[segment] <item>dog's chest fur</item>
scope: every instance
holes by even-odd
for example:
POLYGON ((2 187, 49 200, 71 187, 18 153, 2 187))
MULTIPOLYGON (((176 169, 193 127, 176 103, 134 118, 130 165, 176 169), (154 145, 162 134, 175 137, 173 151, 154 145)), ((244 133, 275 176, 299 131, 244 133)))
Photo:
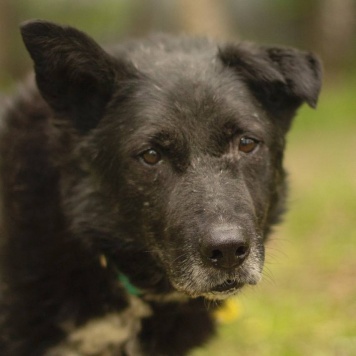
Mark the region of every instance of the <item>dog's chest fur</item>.
POLYGON ((141 349, 138 335, 142 327, 141 323, 142 319, 151 316, 152 311, 148 305, 140 299, 134 296, 129 296, 129 304, 123 312, 113 312, 91 320, 89 322, 78 328, 68 322, 62 326, 67 335, 65 339, 58 345, 46 352, 46 356, 98 356, 126 355, 139 356, 144 354, 141 349))

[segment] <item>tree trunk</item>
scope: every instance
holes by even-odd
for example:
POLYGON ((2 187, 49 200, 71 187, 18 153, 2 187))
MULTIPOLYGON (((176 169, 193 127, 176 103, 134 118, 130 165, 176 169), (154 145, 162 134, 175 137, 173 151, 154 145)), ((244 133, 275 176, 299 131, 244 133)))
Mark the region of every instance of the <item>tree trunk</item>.
POLYGON ((188 34, 206 36, 218 39, 229 39, 231 36, 231 32, 230 19, 225 2, 216 0, 178 0, 178 13, 179 21, 184 32, 188 34))
POLYGON ((320 47, 319 51, 329 72, 336 74, 346 66, 352 63, 354 58, 356 42, 355 43, 356 23, 356 2, 353 0, 324 0, 319 2, 319 10, 317 36, 317 42, 320 47))

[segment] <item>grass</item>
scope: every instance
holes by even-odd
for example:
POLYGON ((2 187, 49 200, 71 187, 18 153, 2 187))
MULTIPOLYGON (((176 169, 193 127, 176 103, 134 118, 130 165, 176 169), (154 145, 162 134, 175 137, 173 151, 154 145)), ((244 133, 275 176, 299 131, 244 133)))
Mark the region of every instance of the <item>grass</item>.
POLYGON ((218 336, 204 348, 194 351, 191 356, 303 356, 356 355, 356 141, 356 127, 354 90, 346 87, 338 90, 326 90, 321 99, 318 110, 302 109, 289 136, 289 142, 286 154, 286 165, 290 174, 290 212, 286 215, 285 222, 276 230, 267 246, 267 257, 264 281, 258 286, 246 290, 236 299, 240 309, 238 320, 220 326, 218 336))

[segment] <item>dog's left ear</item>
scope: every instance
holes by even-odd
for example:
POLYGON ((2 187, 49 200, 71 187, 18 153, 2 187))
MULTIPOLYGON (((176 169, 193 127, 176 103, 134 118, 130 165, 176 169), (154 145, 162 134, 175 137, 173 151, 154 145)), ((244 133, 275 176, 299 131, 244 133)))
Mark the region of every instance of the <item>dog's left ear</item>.
POLYGON ((132 77, 134 72, 133 65, 123 59, 114 59, 108 54, 92 39, 84 33, 74 28, 67 26, 61 26, 47 21, 37 20, 24 23, 21 27, 21 31, 24 42, 34 62, 37 85, 43 97, 52 108, 58 117, 65 118, 71 120, 74 126, 79 132, 84 133, 95 127, 102 116, 113 93, 115 84, 132 77))
POLYGON ((250 43, 243 42, 237 45, 229 45, 219 50, 219 56, 224 64, 236 70, 246 82, 255 95, 272 114, 285 120, 284 124, 289 126, 289 122, 298 107, 304 102, 308 103, 311 107, 315 108, 316 106, 321 86, 321 80, 322 72, 320 60, 314 54, 291 48, 258 46, 250 43))

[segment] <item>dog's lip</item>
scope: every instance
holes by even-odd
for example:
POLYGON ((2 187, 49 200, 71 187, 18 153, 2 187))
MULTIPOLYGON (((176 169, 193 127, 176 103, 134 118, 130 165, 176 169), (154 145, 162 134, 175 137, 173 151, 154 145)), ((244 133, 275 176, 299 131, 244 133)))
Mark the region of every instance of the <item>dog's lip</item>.
POLYGON ((225 293, 230 292, 234 290, 236 290, 242 287, 244 284, 237 281, 237 280, 228 279, 221 284, 214 286, 211 290, 212 292, 225 293))

